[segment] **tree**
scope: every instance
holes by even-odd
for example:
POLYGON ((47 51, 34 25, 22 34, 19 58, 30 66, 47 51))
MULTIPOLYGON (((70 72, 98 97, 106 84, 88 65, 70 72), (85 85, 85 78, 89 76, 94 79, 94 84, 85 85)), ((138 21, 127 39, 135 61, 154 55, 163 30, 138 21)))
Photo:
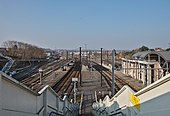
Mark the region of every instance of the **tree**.
POLYGON ((7 41, 3 43, 3 46, 7 48, 8 55, 15 58, 24 59, 39 58, 46 58, 46 55, 44 50, 43 49, 33 45, 22 42, 12 41, 7 41))
POLYGON ((150 49, 148 47, 144 46, 140 47, 139 49, 140 53, 142 51, 148 51, 150 49))

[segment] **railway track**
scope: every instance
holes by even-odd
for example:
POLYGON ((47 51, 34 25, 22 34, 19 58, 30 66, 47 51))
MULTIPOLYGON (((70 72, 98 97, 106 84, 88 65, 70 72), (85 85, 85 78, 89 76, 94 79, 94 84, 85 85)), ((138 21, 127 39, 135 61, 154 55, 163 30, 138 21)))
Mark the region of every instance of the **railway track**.
MULTIPOLYGON (((43 75, 41 79, 42 81, 46 79, 47 77, 60 68, 63 64, 67 63, 67 61, 65 60, 60 60, 62 61, 57 62, 59 61, 55 61, 47 64, 48 65, 44 65, 40 68, 43 70, 43 75)), ((21 81, 21 83, 22 83, 33 89, 37 89, 40 85, 39 82, 40 84, 40 75, 41 74, 37 73, 32 76, 21 81)))
MULTIPOLYGON (((135 92, 140 90, 140 88, 129 83, 125 80, 119 77, 115 74, 114 76, 115 78, 115 91, 117 92, 125 85, 127 85, 131 87, 135 92)), ((112 72, 108 69, 104 67, 102 67, 102 75, 111 89, 112 86, 112 72)), ((93 66, 96 70, 100 72, 101 70, 101 66, 98 64, 96 62, 94 66, 93 66)))
MULTIPOLYGON (((32 62, 32 64, 28 67, 21 69, 18 71, 16 72, 18 73, 14 75, 13 78, 14 78, 19 81, 21 82, 23 80, 32 76, 37 73, 38 73, 38 69, 42 67, 46 66, 51 63, 57 60, 55 59, 49 59, 49 60, 41 62, 36 61, 38 62, 32 62)), ((19 69, 14 69, 17 70, 18 70, 19 69)))
POLYGON ((79 78, 79 72, 80 64, 79 62, 75 62, 74 66, 71 68, 70 69, 63 77, 64 78, 62 78, 52 87, 56 93, 57 93, 62 96, 65 94, 67 94, 67 95, 69 98, 72 94, 73 96, 73 89, 72 78, 79 78))
MULTIPOLYGON (((140 90, 140 89, 142 89, 137 86, 133 85, 125 80, 119 77, 115 74, 115 76, 114 74, 115 80, 117 84, 116 87, 117 85, 120 90, 124 85, 128 85, 129 86, 136 92, 140 90)), ((111 80, 112 76, 112 73, 109 69, 108 71, 103 72, 106 73, 107 73, 109 78, 110 78, 111 81, 112 79, 111 80)))

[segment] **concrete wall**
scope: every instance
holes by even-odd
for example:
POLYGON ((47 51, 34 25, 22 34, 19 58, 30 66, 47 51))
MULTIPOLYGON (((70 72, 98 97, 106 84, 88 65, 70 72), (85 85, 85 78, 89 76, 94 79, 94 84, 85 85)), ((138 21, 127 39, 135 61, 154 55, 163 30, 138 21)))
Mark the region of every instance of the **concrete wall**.
POLYGON ((58 95, 48 86, 45 87, 37 93, 28 88, 22 84, 3 73, 1 71, 0 74, 0 116, 50 116, 51 113, 56 114, 64 115, 69 113, 71 115, 78 115, 79 107, 78 105, 71 103, 66 97, 64 100, 58 97, 58 95), (74 110, 73 112, 73 108, 74 106, 74 110), (68 110, 63 110, 66 109, 68 110))
POLYGON ((98 102, 95 102, 93 105, 93 114, 97 116, 99 115, 102 116, 114 115, 117 116, 123 115, 128 116, 169 116, 170 112, 170 99, 169 101, 170 95, 170 74, 168 74, 168 75, 164 77, 150 85, 141 90, 136 93, 127 86, 125 86, 114 96, 110 99, 108 99, 108 97, 102 101, 98 102), (139 103, 135 105, 134 105, 133 101, 132 101, 133 99, 135 103, 139 103), (131 93, 133 97, 131 99, 131 93), (100 110, 100 109, 104 109, 105 110, 100 110), (107 103, 106 101, 107 99, 107 103))

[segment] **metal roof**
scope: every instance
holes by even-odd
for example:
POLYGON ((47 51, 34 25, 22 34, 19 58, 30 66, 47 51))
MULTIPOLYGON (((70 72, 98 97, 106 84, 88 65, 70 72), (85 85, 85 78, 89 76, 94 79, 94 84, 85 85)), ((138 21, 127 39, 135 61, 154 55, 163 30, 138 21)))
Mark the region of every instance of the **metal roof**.
POLYGON ((159 52, 158 52, 166 61, 170 61, 170 51, 161 51, 159 52))
POLYGON ((170 51, 158 51, 160 52, 154 51, 146 51, 142 52, 139 52, 133 55, 132 57, 135 58, 139 59, 143 59, 149 54, 155 54, 159 55, 166 61, 170 62, 170 51))
POLYGON ((139 59, 144 59, 146 55, 147 56, 149 52, 150 54, 150 51, 143 51, 145 52, 140 52, 136 53, 131 57, 139 59))

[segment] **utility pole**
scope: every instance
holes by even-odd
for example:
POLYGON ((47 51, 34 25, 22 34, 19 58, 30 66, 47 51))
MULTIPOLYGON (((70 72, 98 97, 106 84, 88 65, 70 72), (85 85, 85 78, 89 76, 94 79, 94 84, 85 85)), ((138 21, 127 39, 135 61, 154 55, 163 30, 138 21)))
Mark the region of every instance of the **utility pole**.
POLYGON ((68 63, 68 52, 67 50, 66 59, 68 63))
POLYGON ((90 64, 90 58, 91 52, 89 50, 89 59, 88 60, 90 64))
POLYGON ((74 53, 72 51, 72 58, 73 60, 74 53))
POLYGON ((82 83, 82 79, 81 70, 82 65, 81 67, 82 63, 81 58, 81 46, 80 49, 80 67, 79 71, 80 75, 80 87, 82 83))
POLYGON ((100 70, 101 74, 101 88, 102 86, 102 49, 104 48, 101 48, 101 72, 100 70))
POLYGON ((115 80, 114 75, 114 71, 115 59, 115 50, 112 50, 112 95, 113 97, 115 92, 114 89, 114 82, 115 80))
POLYGON ((95 51, 95 62, 97 59, 97 51, 95 51))
POLYGON ((89 63, 91 73, 92 71, 92 67, 90 58, 91 52, 90 50, 89 52, 89 63))
POLYGON ((108 50, 107 53, 107 66, 108 64, 108 60, 109 62, 108 57, 108 50))
POLYGON ((88 61, 87 50, 87 44, 85 44, 85 55, 86 61, 88 61))

